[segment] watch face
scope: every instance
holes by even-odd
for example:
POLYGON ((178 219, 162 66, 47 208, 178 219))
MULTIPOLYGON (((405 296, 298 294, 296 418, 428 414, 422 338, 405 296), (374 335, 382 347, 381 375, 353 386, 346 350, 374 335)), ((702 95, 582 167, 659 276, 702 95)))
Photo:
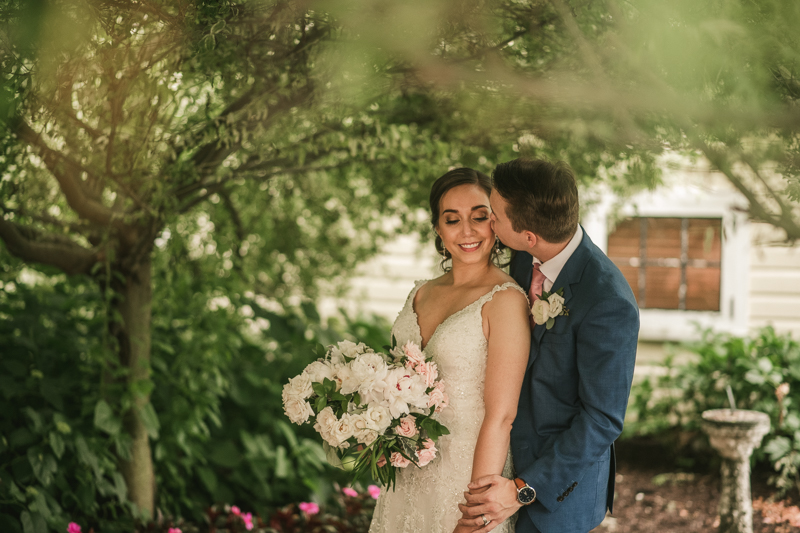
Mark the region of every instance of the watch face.
POLYGON ((536 493, 530 486, 526 486, 518 490, 518 501, 524 505, 532 503, 535 499, 536 493))

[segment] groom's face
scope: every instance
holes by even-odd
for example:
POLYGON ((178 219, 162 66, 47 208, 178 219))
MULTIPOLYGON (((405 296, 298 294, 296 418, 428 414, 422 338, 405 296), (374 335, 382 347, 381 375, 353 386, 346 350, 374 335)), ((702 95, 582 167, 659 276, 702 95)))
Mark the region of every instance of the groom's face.
POLYGON ((506 210, 508 203, 500 194, 493 190, 490 196, 490 204, 492 209, 492 213, 491 217, 493 230, 503 244, 515 250, 527 250, 527 241, 524 234, 515 232, 507 215, 506 210))

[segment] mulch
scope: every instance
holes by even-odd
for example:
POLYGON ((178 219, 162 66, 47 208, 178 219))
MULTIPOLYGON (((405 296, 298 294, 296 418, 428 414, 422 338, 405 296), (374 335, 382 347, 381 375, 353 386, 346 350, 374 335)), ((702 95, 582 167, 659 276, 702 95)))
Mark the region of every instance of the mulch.
MULTIPOLYGON (((630 533, 653 532, 665 533, 714 532, 718 525, 718 505, 720 480, 717 461, 711 457, 695 459, 690 467, 677 468, 675 459, 658 443, 639 439, 618 443, 616 491, 614 511, 593 533, 630 533)), ((796 532, 800 526, 800 498, 796 490, 781 499, 774 498, 775 489, 767 483, 770 475, 769 465, 757 465, 751 476, 751 490, 754 502, 753 529, 755 533, 783 533, 796 532)))

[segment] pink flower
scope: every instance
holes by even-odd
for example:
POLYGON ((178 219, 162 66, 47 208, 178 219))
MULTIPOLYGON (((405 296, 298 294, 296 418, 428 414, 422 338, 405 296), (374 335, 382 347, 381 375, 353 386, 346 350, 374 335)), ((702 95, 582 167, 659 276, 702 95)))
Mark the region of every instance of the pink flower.
POLYGON ((409 416, 404 417, 400 420, 400 424, 394 428, 394 432, 399 435, 405 437, 412 437, 418 433, 415 421, 415 417, 409 415, 409 416))
POLYGON ((358 496, 358 492, 353 489, 349 487, 346 487, 342 489, 342 491, 346 496, 354 498, 358 496))
POLYGON ((445 388, 445 385, 443 381, 439 381, 434 384, 434 389, 429 394, 429 400, 427 405, 428 407, 435 406, 435 412, 438 413, 448 406, 449 402, 449 396, 444 392, 445 388))
POLYGON ((438 376, 438 368, 435 362, 424 362, 417 365, 415 369, 417 373, 424 377, 426 383, 426 387, 430 387, 433 386, 438 376))
POLYGON ((318 504, 311 502, 303 502, 298 505, 299 509, 307 515, 311 516, 319 513, 320 510, 318 504))
POLYGON ((387 460, 385 455, 382 455, 378 461, 376 462, 377 467, 382 467, 386 465, 387 464, 387 460))
POLYGON ((437 451, 435 444, 431 439, 426 439, 423 444, 424 448, 415 452, 419 460, 418 464, 421 467, 426 465, 436 457, 437 451))
POLYGON ((415 367, 419 364, 425 362, 425 357, 422 352, 418 345, 410 341, 403 346, 403 350, 405 353, 408 359, 406 366, 411 368, 415 367))
POLYGON ((404 457, 398 452, 393 452, 391 456, 391 465, 400 468, 404 468, 408 466, 411 462, 410 460, 404 457))
POLYGON ((381 489, 375 485, 368 485, 367 489, 370 495, 373 499, 377 499, 380 495, 381 491, 381 489))
POLYGON ((237 516, 241 516, 241 512, 239 508, 236 506, 231 506, 231 513, 237 516))
POLYGON ((67 533, 81 533, 81 526, 74 522, 70 522, 68 525, 67 529, 67 533))
POLYGON ((177 528, 169 528, 168 531, 168 533, 182 533, 181 529, 177 528))
POLYGON ((252 515, 252 513, 245 513, 241 515, 241 517, 244 522, 246 530, 252 530, 254 527, 252 515))

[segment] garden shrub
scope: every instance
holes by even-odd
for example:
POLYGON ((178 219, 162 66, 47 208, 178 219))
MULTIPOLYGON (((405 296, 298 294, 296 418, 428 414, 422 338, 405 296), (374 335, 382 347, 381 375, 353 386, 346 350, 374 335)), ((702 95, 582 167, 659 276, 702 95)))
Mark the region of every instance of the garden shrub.
MULTIPOLYGON (((388 342, 388 322, 375 318, 322 324, 312 304, 282 313, 261 307, 254 298, 232 292, 228 306, 209 306, 209 296, 214 288, 190 272, 172 277, 164 269, 155 288, 152 342, 152 446, 157 480, 156 505, 159 515, 203 524, 212 505, 236 504, 262 517, 293 502, 306 500, 313 494, 322 503, 334 493, 334 483, 345 480, 345 473, 328 466, 313 428, 289 425, 281 409, 282 384, 316 357, 314 347, 350 336, 377 346, 388 342), (257 321, 266 330, 253 329, 257 321)), ((129 392, 102 386, 102 374, 109 370, 103 300, 93 281, 28 271, 36 282, 18 283, 20 271, 7 264, 0 266, 0 424, 0 530, 4 533, 63 533, 72 521, 98 533, 132 532, 137 526, 115 458, 126 453, 127 441, 118 416, 129 392)))
POLYGON ((747 339, 708 330, 702 332, 700 341, 683 345, 693 356, 691 361, 682 365, 674 365, 674 354, 668 357, 665 364, 668 373, 655 379, 647 377, 633 385, 629 410, 631 421, 626 423, 625 435, 662 435, 674 430, 693 432, 700 439, 700 415, 704 410, 730 407, 726 388, 731 387, 737 408, 761 411, 770 416, 771 428, 754 454, 755 460, 769 460, 776 472, 770 480, 782 494, 794 486, 800 488, 800 379, 800 344, 789 335, 778 335, 772 327, 765 327, 747 339))

